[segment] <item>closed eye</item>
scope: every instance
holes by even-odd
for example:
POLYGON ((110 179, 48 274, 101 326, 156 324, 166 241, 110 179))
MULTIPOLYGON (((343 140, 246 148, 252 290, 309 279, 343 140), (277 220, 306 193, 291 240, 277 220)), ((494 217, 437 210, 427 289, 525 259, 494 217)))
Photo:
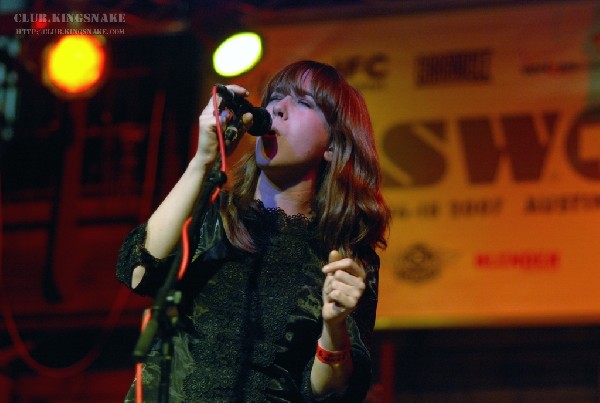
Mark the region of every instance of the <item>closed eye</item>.
POLYGON ((273 102, 277 102, 283 99, 283 95, 275 93, 272 93, 268 100, 268 104, 272 103, 273 102))
POLYGON ((313 99, 309 97, 300 97, 297 102, 302 105, 310 108, 314 108, 315 107, 315 103, 313 99))

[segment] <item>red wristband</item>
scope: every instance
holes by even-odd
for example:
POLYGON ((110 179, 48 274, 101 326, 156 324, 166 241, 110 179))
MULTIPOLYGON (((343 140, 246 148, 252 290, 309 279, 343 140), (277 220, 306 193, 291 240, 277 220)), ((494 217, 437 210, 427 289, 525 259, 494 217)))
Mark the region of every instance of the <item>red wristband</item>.
POLYGON ((319 342, 317 342, 317 346, 316 355, 317 359, 323 363, 329 365, 331 365, 343 362, 348 358, 350 350, 348 349, 337 351, 330 351, 325 349, 321 347, 319 342))

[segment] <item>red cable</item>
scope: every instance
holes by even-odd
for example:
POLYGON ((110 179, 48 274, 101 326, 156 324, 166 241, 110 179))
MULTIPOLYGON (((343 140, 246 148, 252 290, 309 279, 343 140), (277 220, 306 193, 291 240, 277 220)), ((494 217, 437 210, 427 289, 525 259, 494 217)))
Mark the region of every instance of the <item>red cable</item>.
MULTIPOLYGON (((136 402, 141 403, 143 402, 143 387, 142 383, 143 377, 143 363, 136 363, 135 368, 135 375, 136 373, 135 382, 135 396, 136 402)), ((151 310, 147 309, 143 312, 141 327, 141 331, 143 332, 145 328, 151 317, 151 310)))
MULTIPOLYGON (((220 116, 217 98, 217 86, 215 85, 212 90, 213 111, 216 121, 216 127, 219 146, 219 151, 221 158, 221 171, 225 172, 227 167, 226 162, 226 145, 220 120, 220 116)), ((182 279, 187 269, 189 254, 189 238, 188 229, 193 217, 187 218, 182 227, 182 255, 178 275, 178 280, 182 279)), ((136 402, 143 403, 143 388, 142 384, 143 372, 143 366, 139 362, 136 366, 136 402)), ((220 186, 215 189, 210 199, 211 203, 215 201, 220 191, 220 186)), ((146 313, 143 318, 142 331, 150 317, 150 313, 146 313)))
MULTIPOLYGON (((87 368, 97 359, 108 336, 114 329, 125 306, 129 293, 123 286, 120 290, 103 327, 102 332, 93 348, 79 361, 67 367, 59 368, 48 367, 35 360, 31 355, 26 344, 21 337, 6 295, 5 296, 2 267, 2 259, 0 259, 0 297, 2 304, 3 314, 8 332, 15 347, 22 360, 33 370, 44 377, 61 378, 71 377, 82 372, 87 368)), ((212 96, 221 161, 221 171, 226 172, 226 147, 220 120, 217 99, 217 86, 213 86, 212 96)), ((183 231, 183 251, 182 262, 177 278, 182 279, 185 272, 189 255, 189 239, 186 233, 192 218, 188 218, 184 224, 183 231)), ((215 201, 220 191, 219 186, 211 197, 211 202, 215 201)), ((0 249, 2 251, 3 233, 0 229, 0 249)), ((139 372, 139 381, 141 386, 141 366, 135 370, 139 372)), ((2 210, 0 205, 0 228, 2 228, 2 210)))
POLYGON ((212 95, 214 114, 216 121, 216 125, 217 135, 219 143, 219 151, 221 155, 221 171, 226 172, 226 150, 225 141, 221 124, 219 117, 220 117, 218 104, 217 99, 217 85, 213 86, 212 95))
MULTIPOLYGON (((193 218, 189 217, 184 223, 182 227, 182 255, 178 273, 178 280, 181 280, 185 273, 189 257, 189 241, 188 228, 193 218)), ((135 366, 135 401, 138 403, 143 403, 143 363, 138 362, 135 366)), ((143 315, 141 327, 141 331, 142 333, 151 317, 151 310, 146 309, 143 315)))
POLYGON ((188 228, 193 218, 189 217, 184 223, 182 230, 182 256, 178 274, 178 280, 182 279, 184 275, 186 270, 189 257, 189 239, 188 228))
MULTIPOLYGON (((214 111, 213 111, 216 121, 216 128, 219 147, 219 151, 221 158, 221 171, 225 172, 227 168, 226 161, 226 145, 220 120, 220 116, 217 98, 217 86, 215 85, 212 90, 212 99, 214 111)), ((178 274, 178 280, 182 279, 186 270, 189 257, 189 240, 188 229, 192 219, 191 217, 184 222, 182 230, 182 257, 178 274)), ((210 199, 211 203, 215 201, 220 191, 220 185, 215 190, 210 199)))
MULTIPOLYGON (((220 119, 219 107, 217 100, 217 86, 215 85, 212 90, 212 95, 214 114, 216 120, 216 124, 217 136, 219 144, 219 150, 221 157, 221 171, 225 173, 227 169, 226 164, 226 148, 225 141, 221 124, 220 119)), ((220 192, 221 188, 217 187, 214 192, 210 199, 211 203, 216 200, 220 192)))

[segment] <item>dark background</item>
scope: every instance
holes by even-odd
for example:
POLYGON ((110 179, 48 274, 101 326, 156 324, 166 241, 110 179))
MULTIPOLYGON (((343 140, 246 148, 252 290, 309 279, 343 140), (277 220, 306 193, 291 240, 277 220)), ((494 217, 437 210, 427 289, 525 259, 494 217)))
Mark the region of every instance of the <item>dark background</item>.
MULTIPOLYGON (((377 1, 203 1, 151 0, 132 2, 23 1, 12 4, 20 11, 6 11, 9 3, 0 5, 0 63, 5 73, 0 78, 2 94, 17 91, 16 113, 12 116, 4 107, 0 123, 2 251, 1 261, 2 317, 0 324, 0 402, 120 402, 133 377, 132 349, 138 337, 141 310, 153 302, 131 294, 115 280, 114 269, 118 248, 127 232, 144 220, 173 184, 189 159, 197 116, 208 95, 204 89, 211 84, 210 53, 220 38, 250 20, 284 18, 304 10, 315 18, 401 13, 428 13, 470 7, 488 7, 500 4, 530 4, 534 1, 401 0, 377 1), (40 83, 41 51, 50 38, 16 35, 15 12, 72 12, 73 8, 83 12, 122 12, 131 17, 123 35, 109 36, 110 66, 103 84, 92 97, 81 100, 65 100, 40 83)), ((373 352, 375 360, 375 382, 369 400, 386 402, 598 402, 598 372, 600 361, 600 326, 592 323, 574 326, 465 327, 455 328, 408 328, 376 332, 373 352)))

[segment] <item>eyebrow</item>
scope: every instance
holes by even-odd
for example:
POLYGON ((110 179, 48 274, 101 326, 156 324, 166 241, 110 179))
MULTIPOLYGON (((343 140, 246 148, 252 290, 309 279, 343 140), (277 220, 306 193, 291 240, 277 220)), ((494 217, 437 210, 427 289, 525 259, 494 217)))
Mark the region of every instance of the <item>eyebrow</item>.
POLYGON ((299 92, 294 89, 290 91, 285 90, 283 91, 280 89, 276 89, 270 93, 268 97, 271 97, 275 95, 288 95, 288 94, 294 97, 303 98, 310 98, 316 105, 316 99, 314 95, 310 92, 301 89, 299 92))
POLYGON ((313 92, 306 90, 297 84, 293 85, 286 85, 280 84, 275 87, 271 93, 272 94, 291 94, 299 96, 304 96, 308 95, 314 98, 313 92))
POLYGON ((312 92, 307 91, 302 88, 296 88, 298 89, 294 89, 294 93, 298 96, 309 96, 314 99, 315 98, 312 92))

